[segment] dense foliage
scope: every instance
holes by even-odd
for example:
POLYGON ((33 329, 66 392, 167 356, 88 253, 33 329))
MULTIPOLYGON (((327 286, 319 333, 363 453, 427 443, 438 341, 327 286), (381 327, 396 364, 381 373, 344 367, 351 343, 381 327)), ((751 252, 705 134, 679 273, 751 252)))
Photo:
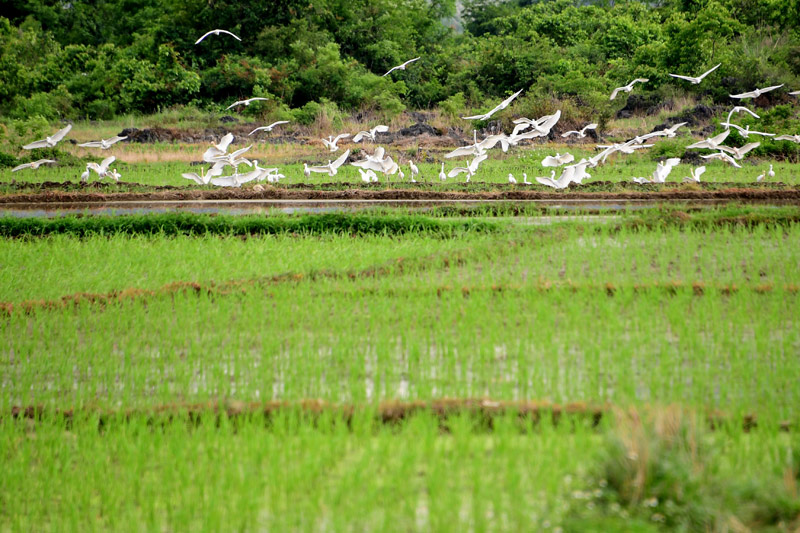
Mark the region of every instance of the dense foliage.
POLYGON ((123 113, 155 111, 183 104, 220 110, 239 97, 268 96, 271 101, 245 109, 249 113, 270 113, 308 123, 327 108, 374 110, 391 116, 407 108, 439 107, 452 114, 467 105, 483 106, 485 97, 500 97, 523 87, 527 98, 556 97, 594 108, 606 103, 610 89, 639 76, 652 80, 642 91, 656 96, 685 91, 720 102, 729 93, 782 82, 800 89, 800 3, 795 0, 663 0, 659 2, 592 2, 568 0, 466 0, 457 19, 454 0, 244 0, 239 2, 194 0, 95 0, 76 2, 45 0, 11 0, 0 18, 0 114, 10 118, 107 118, 123 113), (721 61, 722 67, 703 84, 695 86, 669 78, 668 73, 698 74, 721 61), (212 36, 195 46, 196 38, 214 27, 228 29, 243 38, 241 42, 226 36, 212 36), (417 55, 423 58, 411 68, 382 78, 387 69, 417 55))

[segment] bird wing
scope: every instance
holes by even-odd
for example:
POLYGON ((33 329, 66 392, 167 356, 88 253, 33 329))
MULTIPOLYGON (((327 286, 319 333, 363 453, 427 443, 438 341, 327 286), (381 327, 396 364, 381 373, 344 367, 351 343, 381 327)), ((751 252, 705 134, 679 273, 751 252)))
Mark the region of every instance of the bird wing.
POLYGON ((369 134, 369 132, 365 131, 359 131, 352 139, 353 142, 356 143, 360 142, 365 136, 369 134))
POLYGON ((39 148, 44 148, 48 147, 48 145, 47 140, 40 140, 28 144, 23 146, 22 148, 28 150, 39 148))
POLYGON ((289 121, 284 120, 282 121, 277 121, 267 126, 268 130, 266 131, 270 131, 276 126, 289 123, 289 121))
POLYGON ((107 145, 108 144, 114 144, 128 138, 127 136, 116 136, 106 140, 107 145))
POLYGON ((349 149, 345 152, 338 158, 329 165, 334 169, 338 168, 340 166, 346 161, 350 154, 350 150, 349 149))
POLYGON ((696 168, 694 173, 695 177, 699 179, 700 176, 706 171, 706 167, 704 166, 700 166, 696 168))
POLYGON ((491 135, 486 138, 477 145, 483 150, 491 149, 499 143, 503 143, 504 151, 506 151, 508 145, 507 136, 504 134, 498 134, 494 135, 491 135))
POLYGON ((258 127, 251 131, 248 135, 249 136, 258 131, 264 130, 269 131, 270 131, 271 127, 269 126, 261 126, 263 127, 258 127))
POLYGON ((687 122, 680 122, 667 129, 661 131, 666 131, 672 133, 670 134, 675 134, 676 131, 681 127, 687 124, 687 122))
POLYGON ((552 127, 560 120, 561 110, 557 110, 557 112, 553 114, 546 117, 542 117, 538 123, 538 128, 546 134, 547 134, 552 127))
POLYGON ((779 135, 781 136, 777 136, 773 139, 778 140, 785 140, 795 142, 800 142, 800 136, 792 135, 779 135))
POLYGON ((762 93, 774 90, 780 88, 784 86, 784 84, 779 84, 781 85, 771 86, 760 89, 761 94, 762 93))
POLYGON ((350 137, 350 134, 348 133, 343 133, 334 138, 333 143, 334 145, 338 143, 339 140, 350 137))
POLYGON ((103 159, 101 163, 100 164, 100 169, 104 171, 108 169, 109 165, 113 163, 116 159, 116 157, 114 156, 110 156, 104 159, 103 159))
POLYGON ((610 100, 614 100, 619 92, 624 89, 622 88, 624 87, 618 87, 613 90, 610 96, 610 100))
POLYGON ((17 166, 12 169, 11 172, 15 172, 26 168, 32 167, 33 163, 26 163, 17 166))
POLYGON ((373 157, 379 160, 383 159, 385 155, 385 148, 381 146, 379 146, 374 150, 373 157))
POLYGON ((732 98, 742 99, 743 98, 750 98, 755 96, 755 92, 745 92, 747 93, 742 93, 735 95, 728 95, 732 98))
POLYGON ((228 106, 225 110, 230 109, 236 106, 241 105, 245 103, 245 101, 235 101, 235 102, 228 106))
POLYGON ((720 63, 715 66, 699 76, 698 77, 697 79, 700 80, 704 79, 705 77, 715 70, 721 66, 721 63, 720 63))
POLYGON ((530 125, 536 122, 528 118, 522 117, 512 121, 512 123, 519 125, 520 124, 525 124, 530 125))
POLYGON ((585 132, 586 130, 595 129, 599 126, 598 125, 597 123, 591 123, 587 125, 580 131, 585 132))
POLYGON ((379 161, 363 160, 361 161, 357 161, 350 164, 357 167, 376 171, 383 172, 383 166, 379 161))
POLYGON ((226 30, 217 30, 219 34, 220 33, 224 33, 230 35, 239 41, 241 41, 241 39, 237 36, 231 32, 226 30))
POLYGON ((711 138, 707 139, 707 142, 711 145, 718 145, 722 143, 727 137, 730 133, 730 130, 725 130, 725 131, 711 138))
POLYGON ((228 133, 221 138, 219 143, 215 147, 223 153, 224 153, 233 140, 234 138, 233 133, 228 133))
POLYGON ((553 156, 547 156, 542 160, 541 165, 544 167, 556 167, 560 165, 560 164, 557 158, 553 156))
POLYGON ((702 79, 689 76, 679 75, 671 73, 667 75, 677 78, 692 82, 694 82, 697 80, 702 79))
POLYGON ((443 156, 448 159, 450 158, 459 157, 470 155, 474 155, 477 149, 476 149, 475 145, 468 145, 470 146, 462 147, 458 148, 443 156))
POLYGON ((213 29, 212 31, 210 31, 201 36, 195 43, 195 45, 199 44, 200 42, 208 36, 213 33, 213 29))
POLYGON ((447 176, 451 178, 455 177, 461 173, 468 173, 471 171, 467 168, 463 167, 455 167, 449 172, 448 172, 447 176))
POLYGON ((383 75, 381 76, 384 77, 386 76, 395 70, 399 68, 399 66, 394 66, 396 67, 393 67, 383 75))
POLYGON ((83 147, 101 147, 102 145, 102 141, 91 141, 89 142, 81 143, 76 146, 83 147))
POLYGON ((515 98, 519 96, 523 90, 524 89, 520 89, 520 90, 516 92, 506 99, 504 100, 491 112, 488 114, 492 114, 496 111, 501 109, 505 109, 515 98))
POLYGON ((73 125, 69 124, 66 127, 60 130, 56 133, 50 137, 50 140, 55 143, 63 139, 71 129, 73 125))
POLYGON ((484 114, 480 115, 476 115, 463 117, 460 117, 465 120, 483 120, 489 116, 488 114, 484 115, 484 114))
POLYGON ((631 87, 636 83, 645 83, 649 81, 649 79, 647 78, 637 78, 632 81, 630 85, 631 87))
POLYGON ((563 154, 560 158, 557 159, 561 162, 559 163, 565 164, 574 161, 574 155, 573 155, 569 153, 565 153, 567 154, 563 154))
POLYGON ((420 57, 416 57, 416 58, 411 59, 402 64, 401 66, 403 69, 411 63, 416 61, 420 59, 420 57))
POLYGON ((186 179, 192 180, 201 185, 204 184, 202 178, 196 173, 182 173, 181 176, 186 179))
POLYGON ((573 134, 580 134, 580 131, 571 130, 566 132, 561 135, 562 138, 567 137, 573 134))
POLYGON ((762 143, 758 142, 754 142, 752 143, 748 143, 738 149, 738 154, 739 156, 743 156, 750 151, 758 147, 762 143))
POLYGON ((231 160, 234 160, 242 154, 248 151, 252 148, 252 144, 244 148, 242 148, 231 153, 230 156, 231 160))
POLYGON ((56 160, 45 159, 42 159, 35 161, 34 164, 39 165, 50 163, 56 163, 56 160))
POLYGON ((374 135, 377 133, 383 133, 388 132, 389 128, 388 126, 384 125, 378 125, 371 129, 371 133, 374 135))
POLYGON ((238 180, 238 176, 233 175, 231 176, 219 177, 210 179, 210 182, 212 185, 224 187, 239 187, 240 185, 238 180))
POLYGON ((488 158, 488 154, 484 153, 479 155, 478 155, 470 162, 469 167, 472 171, 472 173, 476 171, 480 163, 487 159, 488 158))

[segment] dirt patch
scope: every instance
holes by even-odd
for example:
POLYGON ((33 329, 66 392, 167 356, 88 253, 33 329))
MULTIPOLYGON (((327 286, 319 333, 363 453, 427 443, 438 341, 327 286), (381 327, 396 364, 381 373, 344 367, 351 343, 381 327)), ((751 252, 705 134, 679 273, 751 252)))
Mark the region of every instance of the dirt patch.
MULTIPOLYGON (((148 201, 227 200, 450 200, 611 200, 678 201, 705 200, 778 201, 786 203, 800 202, 800 189, 774 183, 761 186, 732 183, 695 184, 690 188, 680 183, 630 187, 623 190, 609 192, 596 189, 619 187, 617 183, 597 182, 585 185, 573 185, 563 191, 549 191, 524 189, 517 185, 488 184, 489 190, 436 190, 434 184, 417 184, 416 188, 401 189, 385 188, 385 184, 376 184, 375 188, 366 187, 341 189, 342 184, 321 184, 313 189, 304 184, 276 187, 268 185, 260 192, 252 188, 201 190, 185 187, 150 187, 150 192, 118 192, 120 184, 103 183, 93 184, 74 190, 75 184, 71 184, 51 183, 30 193, 16 193, 0 196, 0 204, 21 203, 46 203, 60 202, 69 203, 123 201, 144 202, 148 201)), ((127 189, 133 188, 134 184, 124 184, 127 189)), ((25 185, 27 191, 31 185, 25 185)))

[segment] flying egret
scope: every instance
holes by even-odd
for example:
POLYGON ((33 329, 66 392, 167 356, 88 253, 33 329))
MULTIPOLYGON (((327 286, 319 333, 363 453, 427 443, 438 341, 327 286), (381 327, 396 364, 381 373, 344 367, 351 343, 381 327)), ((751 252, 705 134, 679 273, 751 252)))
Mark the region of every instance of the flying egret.
POLYGON ((331 136, 327 139, 321 139, 324 145, 329 148, 329 151, 334 152, 339 149, 337 143, 341 140, 350 137, 350 133, 344 133, 335 137, 331 136))
POLYGON ((712 137, 692 144, 686 147, 689 149, 700 149, 704 148, 711 149, 715 149, 721 144, 722 144, 730 133, 729 128, 723 132, 717 135, 712 137))
POLYGON ((91 170, 97 173, 99 180, 107 176, 109 172, 108 167, 116 160, 116 156, 110 156, 102 160, 100 164, 93 162, 87 163, 86 170, 81 176, 82 181, 86 182, 88 179, 91 170))
POLYGON ((758 88, 753 91, 743 93, 735 95, 728 95, 732 98, 740 99, 749 98, 755 98, 770 91, 777 89, 784 86, 784 84, 780 84, 780 85, 763 88, 758 88))
POLYGON ((360 168, 358 170, 361 176, 362 181, 366 183, 379 182, 378 178, 374 171, 370 169, 364 170, 360 168))
POLYGON ((203 155, 203 161, 208 162, 214 162, 214 158, 216 157, 225 155, 229 146, 234 138, 233 133, 228 133, 221 138, 219 143, 210 147, 203 155))
POLYGON ((730 123, 732 115, 735 113, 744 112, 748 113, 755 118, 760 120, 760 116, 746 107, 744 106, 735 106, 729 113, 727 118, 726 123, 730 123))
POLYGON ((449 172, 447 176, 452 178, 456 176, 461 173, 466 173, 467 175, 466 181, 468 184, 472 176, 474 176, 478 168, 479 164, 483 161, 488 158, 488 154, 484 153, 476 156, 466 167, 455 167, 449 172))
POLYGON ((460 118, 467 120, 486 120, 498 111, 506 108, 524 89, 520 89, 520 90, 513 94, 511 96, 504 100, 494 108, 485 114, 463 117, 460 118))
POLYGON ((85 147, 100 148, 104 150, 108 149, 114 144, 120 141, 124 140, 128 138, 127 136, 115 136, 109 139, 105 139, 98 141, 92 141, 84 143, 79 144, 76 146, 85 147))
POLYGON ((716 148, 718 149, 731 154, 736 160, 740 160, 750 151, 760 146, 761 142, 754 142, 752 143, 748 143, 741 147, 730 147, 721 145, 716 148))
POLYGON ((569 136, 574 134, 578 136, 578 138, 585 138, 587 135, 586 131, 591 129, 592 130, 596 129, 599 125, 596 123, 590 123, 580 130, 571 130, 564 133, 560 136, 563 138, 569 137, 569 136))
POLYGON ((691 182, 700 183, 700 176, 705 172, 706 168, 705 166, 700 166, 690 170, 690 176, 684 178, 683 182, 691 182))
POLYGON ((473 144, 457 148, 449 153, 445 154, 445 158, 450 158, 466 156, 473 156, 482 154, 485 151, 477 141, 477 134, 476 130, 473 130, 473 144))
POLYGON ((405 70, 408 65, 420 59, 422 57, 416 57, 405 62, 400 65, 393 67, 387 72, 383 75, 381 76, 384 77, 386 76, 395 70, 405 70))
POLYGON ((736 161, 736 160, 721 150, 720 152, 716 152, 708 155, 701 155, 702 158, 707 159, 717 159, 729 163, 733 166, 737 168, 743 168, 736 161))
POLYGON ((670 76, 688 81, 694 84, 699 84, 707 76, 721 65, 721 63, 715 66, 704 73, 697 77, 695 77, 673 74, 668 74, 670 76))
POLYGON ((800 134, 795 134, 797 135, 781 135, 774 138, 776 140, 784 140, 794 142, 796 143, 800 143, 800 134))
POLYGON ((680 162, 680 158, 670 158, 658 163, 656 169, 652 175, 652 181, 655 183, 665 183, 666 179, 670 173, 673 167, 677 166, 680 162))
POLYGON ((29 168, 33 170, 37 170, 41 165, 55 163, 55 160, 45 159, 39 159, 39 160, 32 162, 19 165, 13 168, 10 172, 15 172, 24 169, 29 168))
POLYGON ((187 173, 182 173, 181 175, 183 178, 195 181, 198 185, 207 185, 211 178, 221 175, 222 171, 222 165, 217 167, 211 167, 206 173, 201 167, 201 172, 199 175, 195 172, 187 173))
POLYGON ((340 166, 346 161, 350 154, 350 150, 347 150, 338 158, 332 162, 329 160, 327 165, 314 166, 310 167, 304 164, 304 171, 308 177, 310 172, 321 173, 325 173, 331 176, 336 175, 340 166))
POLYGON ((45 139, 33 142, 23 146, 22 148, 28 150, 39 148, 48 148, 55 147, 57 143, 63 139, 71 129, 73 125, 69 124, 68 125, 51 136, 46 137, 45 139))
POLYGON ((233 166, 237 174, 239 165, 244 164, 252 167, 252 162, 247 159, 240 156, 250 150, 253 146, 252 144, 248 146, 235 151, 229 154, 225 153, 211 158, 210 162, 217 164, 233 166))
POLYGON ((264 126, 256 128, 248 134, 248 136, 252 135, 258 131, 271 132, 276 126, 289 123, 289 121, 277 121, 267 126, 264 126))
POLYGON ((757 135, 761 136, 772 137, 776 135, 773 133, 767 133, 751 130, 749 125, 744 128, 738 125, 731 123, 720 123, 727 128, 731 127, 735 129, 739 132, 742 137, 747 138, 751 135, 757 135))
POLYGON ((562 154, 557 153, 555 156, 548 156, 543 159, 541 163, 545 167, 557 167, 565 164, 574 161, 574 156, 568 153, 562 154))
POLYGON ((239 41, 242 41, 239 37, 229 31, 220 29, 216 29, 210 31, 206 33, 198 39, 195 43, 195 45, 199 44, 202 41, 208 36, 212 34, 217 35, 217 36, 221 34, 226 34, 230 35, 239 41))
POLYGON ((354 143, 359 143, 362 139, 366 138, 373 142, 375 141, 377 133, 383 133, 388 132, 389 128, 385 125, 379 125, 367 131, 361 131, 356 134, 352 139, 354 143))
POLYGON ((584 179, 591 179, 591 175, 586 171, 586 167, 592 163, 588 160, 584 158, 579 162, 564 168, 573 168, 573 173, 571 178, 571 182, 575 182, 581 184, 584 179))
POLYGON ((252 102, 259 101, 265 101, 269 98, 261 97, 253 97, 251 98, 235 102, 225 109, 230 109, 234 107, 243 105, 244 106, 249 106, 252 102))
POLYGON ((628 84, 624 86, 616 88, 611 92, 610 100, 614 100, 619 92, 623 92, 630 93, 636 83, 645 83, 650 80, 646 78, 637 78, 632 81, 628 84))
POLYGON ((555 180, 555 171, 551 171, 551 177, 535 177, 536 181, 544 185, 557 189, 562 189, 566 188, 569 184, 572 178, 574 171, 566 172, 562 172, 562 173, 558 180, 555 180))

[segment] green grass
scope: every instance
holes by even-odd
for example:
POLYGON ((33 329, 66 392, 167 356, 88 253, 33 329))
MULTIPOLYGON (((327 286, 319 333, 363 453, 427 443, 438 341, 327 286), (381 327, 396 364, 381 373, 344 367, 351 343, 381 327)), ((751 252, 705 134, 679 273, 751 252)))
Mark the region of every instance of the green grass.
POLYGON ((66 218, 59 233, 37 237, 45 223, 37 220, 15 238, 0 238, 0 301, 18 304, 0 314, 0 529, 142 530, 163 529, 378 530, 719 531, 738 526, 789 532, 797 528, 800 402, 797 317, 800 312, 800 231, 797 208, 730 207, 701 211, 681 207, 628 213, 597 223, 571 221, 545 226, 528 225, 538 212, 507 208, 437 209, 425 216, 379 211, 370 216, 244 218, 170 215, 125 219, 66 218), (606 406, 599 428, 586 417, 564 416, 558 424, 520 420, 512 413, 487 420, 463 414, 441 420, 424 411, 397 424, 383 424, 374 415, 380 401, 483 398, 606 406), (297 401, 313 398, 356 409, 346 421, 330 410, 314 416, 289 407, 271 415, 157 414, 158 407, 202 402, 297 401), (119 299, 21 307, 23 300, 59 301, 64 295, 124 291, 119 299), (289 227, 305 221, 318 230, 237 236, 231 232, 240 227, 289 227), (11 407, 43 406, 42 419, 11 418, 11 407), (157 226, 189 224, 214 231, 152 233, 157 226), (493 232, 471 231, 462 220, 491 219, 493 232), (364 219, 381 231, 353 231, 351 222, 364 219), (200 290, 175 290, 179 282, 198 282, 200 290), (752 414, 758 425, 746 433, 741 421, 752 414), (72 420, 55 414, 55 409, 76 409, 72 420), (723 421, 712 432, 705 416, 723 421), (108 229, 81 235, 76 227, 108 229))
MULTIPOLYGON (((594 151, 587 147, 558 146, 551 148, 537 146, 532 148, 514 149, 506 155, 498 150, 491 152, 490 158, 482 163, 478 172, 471 182, 508 184, 508 174, 512 173, 521 184, 524 171, 535 185, 523 187, 545 190, 549 189, 535 182, 534 176, 549 176, 551 169, 541 167, 541 161, 545 156, 567 151, 575 155, 576 160, 594 155, 594 151)), ((119 161, 113 165, 122 175, 122 181, 153 186, 198 186, 180 176, 184 172, 199 172, 199 167, 190 165, 189 161, 199 161, 203 152, 193 148, 182 160, 145 163, 127 163, 119 161)), ((719 161, 705 163, 708 169, 701 179, 705 182, 755 183, 755 178, 773 164, 777 176, 769 180, 794 185, 800 184, 800 173, 794 163, 747 158, 742 164, 743 168, 738 169, 719 161)), ((290 160, 285 163, 285 156, 272 155, 268 148, 255 149, 254 155, 262 166, 278 166, 287 177, 281 184, 348 183, 363 186, 356 167, 346 165, 334 176, 314 174, 308 179, 303 174, 303 165, 290 160)), ((644 152, 627 155, 618 154, 610 158, 607 163, 589 171, 593 178, 584 182, 590 185, 593 181, 630 182, 632 177, 650 176, 656 167, 657 156, 644 152)), ((24 170, 12 174, 9 169, 0 170, 0 182, 9 182, 13 179, 20 183, 63 182, 78 182, 84 166, 50 167, 44 166, 36 171, 24 170)), ((434 182, 437 187, 463 189, 465 174, 449 179, 443 186, 439 179, 440 161, 445 161, 445 173, 455 166, 463 166, 469 159, 443 160, 444 151, 428 154, 438 162, 423 162, 412 156, 419 167, 422 176, 418 181, 434 182)), ((679 165, 672 172, 668 181, 679 182, 689 174, 690 165, 679 165)), ((320 151, 318 156, 302 156, 310 164, 324 164, 333 156, 320 151)), ((160 148, 148 146, 147 150, 163 151, 166 155, 179 151, 183 145, 164 145, 160 148)), ((389 149, 389 153, 396 159, 402 154, 405 161, 409 156, 404 152, 389 149)), ((405 183, 409 183, 410 171, 405 164, 402 168, 406 175, 405 183)), ((96 161, 114 153, 102 154, 89 159, 96 161)), ((391 183, 398 184, 398 176, 391 176, 391 183)))

